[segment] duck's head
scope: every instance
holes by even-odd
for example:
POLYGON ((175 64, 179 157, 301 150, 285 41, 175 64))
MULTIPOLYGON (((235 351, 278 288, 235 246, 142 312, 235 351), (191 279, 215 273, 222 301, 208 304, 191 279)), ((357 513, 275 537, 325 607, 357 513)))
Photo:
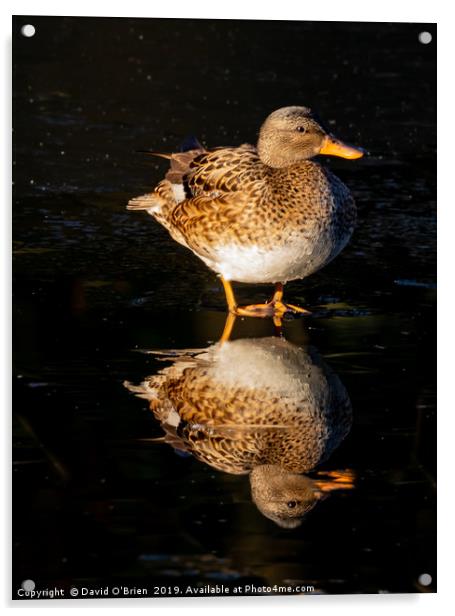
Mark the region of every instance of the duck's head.
POLYGON ((362 149, 347 145, 337 139, 326 129, 309 108, 297 106, 291 106, 278 109, 269 115, 261 127, 257 147, 260 158, 266 165, 276 168, 283 168, 306 160, 320 154, 337 156, 349 159, 354 159, 362 157, 364 153, 362 149))
POLYGON ((250 481, 252 498, 254 503, 264 516, 272 520, 281 527, 291 529, 300 526, 306 514, 314 508, 319 501, 327 497, 332 491, 353 489, 355 476, 351 470, 337 471, 327 471, 319 473, 320 478, 312 479, 304 475, 289 471, 275 464, 265 464, 255 467, 250 474, 250 481))
POLYGON ((264 516, 270 519, 283 528, 295 528, 301 525, 304 517, 324 496, 323 491, 316 486, 313 481, 304 475, 289 472, 276 465, 265 464, 254 468, 250 474, 250 482, 253 501, 264 516))

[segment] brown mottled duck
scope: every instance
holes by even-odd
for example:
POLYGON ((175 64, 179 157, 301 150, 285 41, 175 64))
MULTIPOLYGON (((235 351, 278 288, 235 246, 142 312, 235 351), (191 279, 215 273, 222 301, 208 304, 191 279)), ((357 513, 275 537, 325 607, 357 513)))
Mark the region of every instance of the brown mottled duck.
POLYGON ((165 433, 164 440, 178 450, 188 452, 201 461, 223 472, 235 474, 249 474, 253 501, 263 514, 283 527, 294 528, 300 524, 304 516, 328 491, 352 487, 352 473, 333 471, 312 479, 304 475, 325 460, 349 432, 352 412, 348 394, 339 379, 323 362, 315 349, 298 347, 278 337, 256 339, 242 339, 215 344, 202 351, 164 353, 164 359, 173 361, 171 365, 148 377, 138 387, 126 381, 125 386, 137 395, 149 401, 150 407, 165 433))
POLYGON ((256 146, 245 144, 238 147, 222 147, 208 150, 198 144, 185 152, 169 154, 149 152, 170 160, 170 170, 152 192, 130 200, 127 207, 131 210, 145 210, 167 229, 174 240, 190 249, 211 269, 219 275, 224 286, 228 307, 231 313, 244 316, 281 317, 285 312, 304 313, 309 311, 283 302, 283 283, 304 278, 323 267, 337 255, 349 241, 355 225, 357 211, 349 189, 330 171, 311 159, 320 154, 355 159, 363 155, 363 150, 346 145, 331 135, 311 110, 305 107, 292 106, 279 109, 270 114, 261 127, 256 146), (230 281, 249 283, 275 283, 275 293, 269 303, 238 307, 230 281))

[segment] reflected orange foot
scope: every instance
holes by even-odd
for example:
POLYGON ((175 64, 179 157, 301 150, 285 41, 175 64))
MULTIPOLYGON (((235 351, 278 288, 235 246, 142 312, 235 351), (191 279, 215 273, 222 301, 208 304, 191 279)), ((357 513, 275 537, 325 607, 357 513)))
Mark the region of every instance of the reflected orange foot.
POLYGON ((271 317, 279 319, 286 313, 290 312, 296 314, 312 314, 307 310, 291 304, 287 304, 279 300, 273 300, 263 304, 255 304, 242 307, 236 306, 233 310, 234 314, 241 316, 266 318, 264 317, 271 317))
POLYGON ((355 475, 353 471, 348 469, 341 471, 329 471, 324 473, 324 475, 328 476, 334 479, 334 481, 343 482, 353 482, 355 478, 355 475))
POLYGON ((324 476, 330 477, 330 480, 321 479, 316 481, 315 483, 320 490, 324 492, 328 492, 339 489, 353 489, 354 487, 355 474, 350 470, 348 469, 343 471, 329 471, 320 474, 324 476))

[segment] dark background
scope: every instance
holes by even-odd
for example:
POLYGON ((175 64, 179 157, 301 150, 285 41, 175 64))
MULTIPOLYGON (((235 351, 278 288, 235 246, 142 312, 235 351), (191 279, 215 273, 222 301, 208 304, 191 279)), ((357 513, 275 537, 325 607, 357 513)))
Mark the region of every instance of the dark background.
MULTIPOLYGON (((111 583, 135 585, 218 583, 313 583, 319 592, 406 592, 435 590, 435 179, 436 25, 39 17, 13 18, 13 200, 15 417, 13 595, 23 579, 35 579, 37 587, 111 583), (352 432, 323 468, 353 468, 358 476, 357 490, 323 501, 298 530, 286 532, 261 516, 249 499, 247 478, 221 474, 192 459, 180 458, 169 447, 141 441, 161 434, 145 404, 124 390, 122 380, 138 381, 159 369, 157 362, 133 349, 204 347, 219 337, 225 318, 224 297, 217 278, 191 253, 175 243, 149 216, 124 211, 128 199, 151 189, 162 177, 167 165, 135 153, 139 148, 174 149, 190 133, 209 146, 254 142, 261 122, 275 108, 296 103, 313 107, 339 137, 367 149, 371 154, 360 161, 324 160, 352 190, 359 208, 359 225, 348 247, 334 262, 308 279, 287 285, 288 299, 312 309, 313 318, 287 321, 284 332, 290 342, 315 345, 347 386, 355 412, 352 432), (21 37, 20 27, 27 22, 37 27, 34 38, 21 37), (431 31, 433 43, 421 45, 418 32, 431 31), (417 583, 422 572, 433 576, 430 588, 417 583)), ((235 336, 272 335, 271 323, 252 319, 238 323, 235 336)), ((265 300, 271 288, 238 285, 240 302, 265 300)))

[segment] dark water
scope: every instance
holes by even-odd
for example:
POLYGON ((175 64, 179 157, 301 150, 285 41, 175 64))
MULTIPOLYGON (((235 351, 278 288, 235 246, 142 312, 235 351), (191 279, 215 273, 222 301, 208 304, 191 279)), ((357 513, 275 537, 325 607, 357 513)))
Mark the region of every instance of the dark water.
MULTIPOLYGON (((322 593, 426 592, 436 589, 435 550, 435 25, 95 19, 16 17, 13 24, 14 130, 14 370, 15 374, 13 596, 23 579, 35 579, 38 588, 113 585, 147 587, 151 596, 154 585, 310 585, 322 593), (286 104, 312 105, 340 137, 366 148, 371 154, 360 161, 325 160, 353 191, 359 208, 359 226, 346 250, 319 274, 286 286, 287 298, 312 310, 312 318, 286 320, 282 331, 290 345, 315 348, 346 388, 353 407, 353 425, 347 437, 313 473, 349 469, 355 476, 355 489, 335 491, 308 513, 300 527, 286 530, 263 516, 251 500, 248 477, 221 472, 192 457, 177 455, 169 445, 148 440, 163 435, 146 402, 126 391, 123 381, 138 383, 164 366, 157 356, 136 352, 140 349, 204 349, 219 339, 225 323, 224 295, 217 279, 197 258, 174 242, 150 217, 124 210, 128 199, 151 188, 162 176, 166 166, 133 153, 140 148, 173 149, 190 132, 211 146, 255 141, 259 124, 270 111, 286 104), (19 35, 23 23, 34 23, 38 33, 30 40, 19 35), (421 45, 416 37, 422 29, 433 33, 433 44, 421 45), (429 587, 418 582, 424 572, 433 576, 429 587)), ((270 321, 249 319, 236 322, 233 340, 274 335, 270 321)), ((238 285, 239 301, 249 303, 268 298, 270 287, 238 285)))

